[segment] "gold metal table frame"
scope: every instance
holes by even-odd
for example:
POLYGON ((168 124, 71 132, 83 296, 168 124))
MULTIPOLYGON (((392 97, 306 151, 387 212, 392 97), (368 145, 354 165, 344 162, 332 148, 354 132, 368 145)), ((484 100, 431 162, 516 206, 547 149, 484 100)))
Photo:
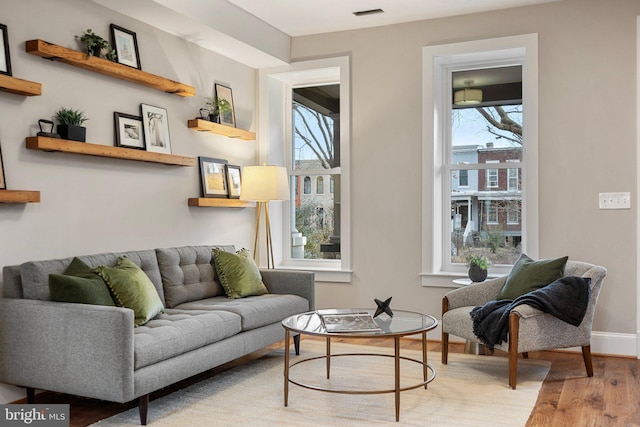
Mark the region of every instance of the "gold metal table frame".
MULTIPOLYGON (((427 353, 427 332, 434 329, 438 323, 436 319, 431 316, 407 311, 394 310, 394 318, 374 319, 381 327, 381 331, 371 332, 350 332, 328 333, 322 324, 320 317, 317 312, 308 312, 292 316, 284 320, 282 324, 285 329, 284 406, 288 406, 289 383, 308 389, 326 392, 348 394, 372 394, 395 393, 395 410, 396 422, 400 417, 400 392, 415 389, 423 386, 427 390, 427 384, 434 380, 436 376, 435 370, 428 364, 427 353), (326 377, 330 379, 331 365, 331 359, 338 357, 349 357, 351 356, 384 357, 394 358, 394 388, 366 390, 359 390, 328 388, 317 385, 303 383, 291 379, 289 375, 291 368, 297 365, 315 360, 326 359, 326 377), (363 339, 388 338, 394 338, 394 354, 370 353, 349 353, 331 354, 331 337, 363 339), (290 354, 290 344, 292 333, 320 336, 326 338, 326 355, 306 358, 291 363, 290 354), (422 365, 423 375, 422 381, 412 385, 401 387, 400 382, 400 360, 404 360, 422 365), (401 355, 400 338, 417 334, 421 336, 422 352, 422 361, 401 355)), ((373 314, 374 310, 347 309, 343 311, 366 311, 373 314)))

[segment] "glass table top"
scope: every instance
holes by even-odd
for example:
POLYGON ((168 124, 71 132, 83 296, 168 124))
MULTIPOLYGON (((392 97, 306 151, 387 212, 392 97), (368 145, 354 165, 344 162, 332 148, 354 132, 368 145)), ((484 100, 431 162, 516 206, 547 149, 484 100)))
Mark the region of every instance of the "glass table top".
POLYGON ((291 316, 282 321, 282 325, 286 328, 292 331, 311 335, 334 336, 400 336, 423 332, 434 329, 439 322, 432 316, 410 311, 397 310, 393 310, 393 318, 384 313, 373 319, 378 329, 373 331, 365 331, 353 330, 337 332, 327 332, 322 316, 340 314, 344 315, 352 313, 364 313, 374 316, 376 309, 328 309, 307 312, 291 316))

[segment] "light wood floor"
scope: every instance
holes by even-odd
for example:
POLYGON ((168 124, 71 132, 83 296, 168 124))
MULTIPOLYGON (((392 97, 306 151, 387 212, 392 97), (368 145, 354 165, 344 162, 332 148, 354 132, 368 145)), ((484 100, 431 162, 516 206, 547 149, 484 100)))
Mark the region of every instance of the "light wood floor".
MULTIPOLYGON (((594 377, 587 378, 581 354, 562 352, 547 352, 531 352, 528 358, 552 361, 552 366, 550 372, 543 384, 535 407, 525 427, 603 427, 640 426, 640 361, 632 358, 593 355, 594 377)), ((83 427, 102 419, 136 406, 137 402, 118 404, 96 400, 76 397, 63 394, 46 392, 36 396, 36 403, 69 403, 71 407, 71 427, 83 427)), ((269 349, 283 347, 283 342, 152 394, 148 411, 153 412, 153 400, 220 372, 264 355, 269 349)), ((344 339, 355 344, 392 346, 394 341, 366 340, 351 341, 344 339)), ((420 349, 420 341, 408 339, 403 344, 403 348, 420 349)), ((427 351, 441 351, 441 343, 430 340, 427 351)), ((449 352, 463 352, 463 345, 452 343, 449 352)), ((506 357, 506 353, 496 351, 494 355, 476 357, 506 357)), ((505 370, 504 387, 508 386, 507 372, 505 370)), ((304 339, 316 339, 303 337, 302 348, 304 352, 304 339)), ((436 369, 440 361, 433 362, 436 369)))

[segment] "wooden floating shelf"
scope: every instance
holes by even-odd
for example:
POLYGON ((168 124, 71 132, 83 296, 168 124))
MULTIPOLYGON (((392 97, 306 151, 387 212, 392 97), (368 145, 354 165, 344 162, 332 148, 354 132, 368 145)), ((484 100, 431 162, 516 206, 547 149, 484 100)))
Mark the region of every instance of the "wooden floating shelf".
POLYGON ((256 206, 255 202, 243 201, 238 199, 216 198, 188 198, 188 206, 205 207, 216 207, 239 208, 254 207, 256 206))
POLYGON ((60 139, 36 136, 26 138, 26 148, 31 149, 45 151, 55 151, 78 154, 114 158, 147 162, 178 166, 196 166, 198 160, 193 157, 180 156, 168 154, 150 152, 142 150, 72 141, 60 139))
POLYGON ((0 75, 0 90, 10 93, 26 96, 37 96, 41 95, 42 91, 42 84, 5 75, 0 75))
POLYGON ((115 78, 135 83, 180 96, 195 96, 195 88, 191 86, 171 80, 124 65, 104 59, 89 55, 85 53, 49 43, 43 40, 35 39, 26 42, 26 52, 47 59, 59 61, 67 64, 115 78))
POLYGON ((244 130, 229 126, 216 123, 201 119, 188 120, 188 128, 203 132, 209 132, 233 138, 238 138, 244 140, 256 140, 256 133, 254 132, 244 130))
POLYGON ((12 190, 0 190, 0 203, 40 203, 40 191, 12 190))

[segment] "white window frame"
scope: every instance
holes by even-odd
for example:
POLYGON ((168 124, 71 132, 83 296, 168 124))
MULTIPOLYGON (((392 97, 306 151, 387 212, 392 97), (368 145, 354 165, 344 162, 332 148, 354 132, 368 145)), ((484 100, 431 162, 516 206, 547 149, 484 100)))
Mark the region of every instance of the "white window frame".
POLYGON ((468 170, 464 169, 460 169, 458 173, 458 187, 461 188, 468 188, 469 186, 469 175, 468 170), (466 179, 466 184, 463 185, 462 183, 462 179, 463 171, 466 179))
MULTIPOLYGON (((445 157, 450 151, 443 141, 450 143, 452 94, 452 72, 473 69, 512 65, 522 65, 523 121, 524 140, 522 170, 523 201, 522 226, 522 251, 535 259, 539 253, 538 219, 538 48, 537 33, 443 45, 423 47, 423 151, 422 216, 423 220, 422 235, 422 260, 421 282, 423 286, 454 287, 451 280, 466 274, 466 266, 450 263, 450 239, 443 230, 449 230, 445 223, 449 218, 443 207, 450 206, 450 181, 448 177, 449 169, 445 170, 445 157)), ((493 265, 489 274, 507 274, 511 266, 493 265)), ((485 164, 474 168, 486 168, 485 164)))
MULTIPOLYGON (((488 168, 485 173, 486 185, 486 189, 493 188, 498 188, 499 186, 499 173, 498 169, 488 168), (492 178, 495 177, 495 183, 494 185, 492 178)), ((499 161, 497 160, 487 160, 486 163, 488 164, 499 163, 499 161)))
POLYGON ((499 224, 499 206, 497 201, 491 200, 486 200, 486 224, 492 225, 499 224))
POLYGON ((507 212, 506 221, 508 225, 515 225, 519 224, 519 209, 515 208, 518 205, 514 206, 513 204, 509 203, 507 206, 507 212))
MULTIPOLYGON (((328 84, 340 84, 340 168, 322 171, 324 175, 340 174, 340 246, 341 260, 311 260, 291 258, 292 209, 294 200, 282 203, 282 223, 278 231, 281 237, 280 249, 275 261, 278 268, 314 271, 316 281, 327 282, 351 282, 351 260, 350 159, 351 112, 350 101, 350 57, 339 57, 297 62, 285 66, 259 70, 260 87, 259 162, 271 160, 269 164, 277 163, 289 167, 292 163, 292 152, 289 148, 292 143, 292 88, 328 84), (276 156, 277 160, 269 158, 276 156)), ((273 203, 271 213, 272 235, 276 235, 274 224, 273 203)), ((290 175, 298 174, 290 170, 290 175)))

